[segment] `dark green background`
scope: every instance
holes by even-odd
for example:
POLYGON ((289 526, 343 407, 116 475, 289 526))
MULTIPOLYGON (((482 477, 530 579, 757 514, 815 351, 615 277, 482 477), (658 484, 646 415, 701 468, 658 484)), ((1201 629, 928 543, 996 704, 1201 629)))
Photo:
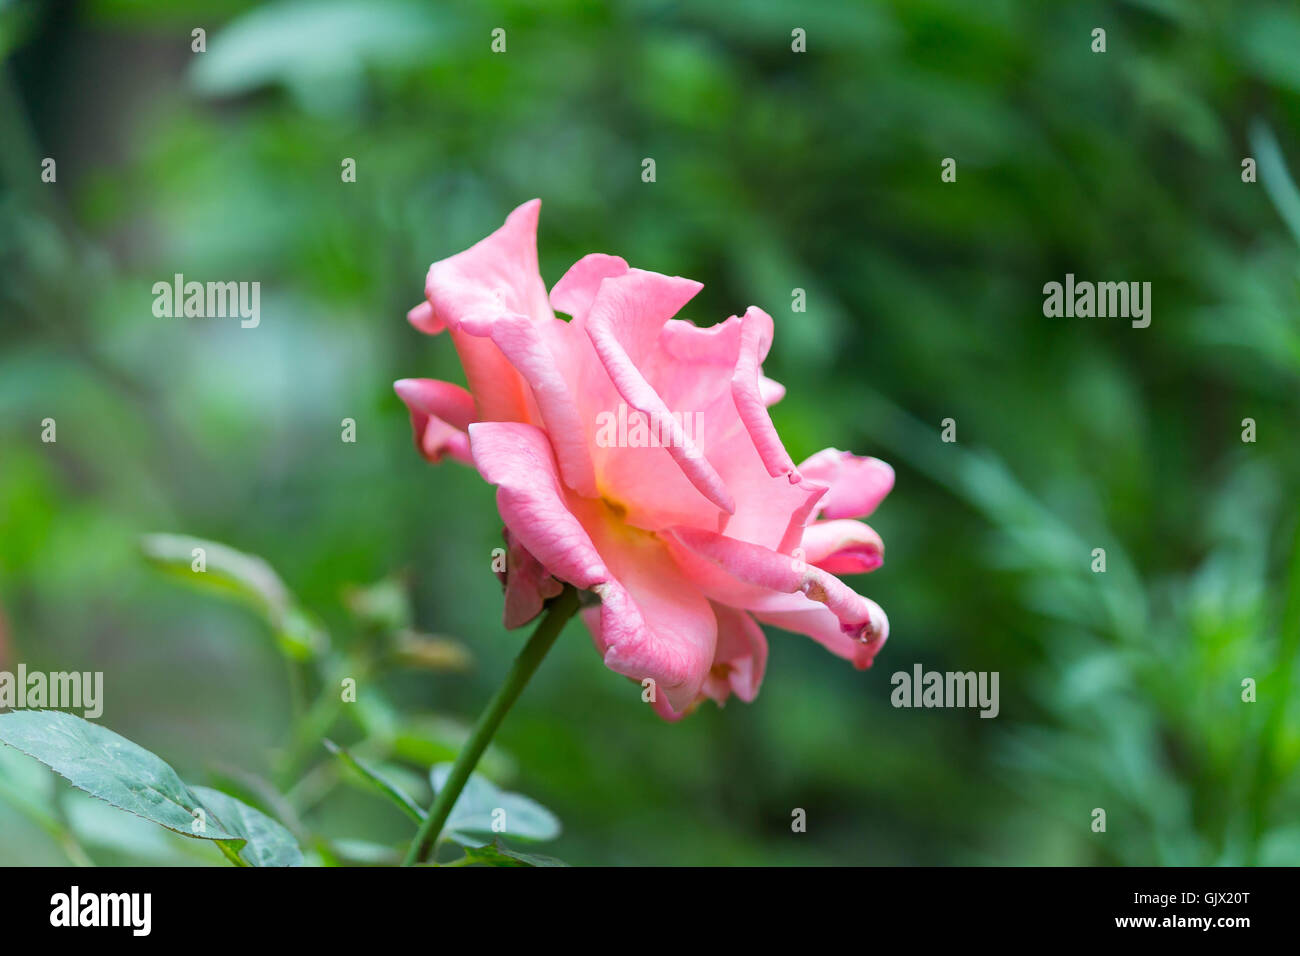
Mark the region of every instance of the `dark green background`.
MULTIPOLYGON (((367 646, 345 609, 344 589, 405 574, 419 630, 457 637, 474 655, 470 673, 399 670, 363 685, 367 729, 344 717, 330 735, 400 765, 420 801, 419 762, 394 757, 394 729, 416 721, 431 753, 480 710, 524 637, 503 631, 490 551, 501 542, 492 490, 466 467, 423 463, 390 382, 399 377, 460 377, 451 344, 407 326, 429 263, 481 239, 520 201, 542 196, 541 273, 552 284, 579 255, 598 250, 706 283, 685 314, 706 325, 757 303, 777 319, 768 373, 790 390, 772 415, 796 461, 828 445, 881 456, 897 467, 897 487, 871 521, 887 542, 886 566, 855 584, 888 610, 893 633, 874 669, 860 674, 807 639, 774 632, 767 682, 754 705, 706 706, 680 725, 661 724, 572 624, 507 722, 488 771, 555 810, 566 833, 542 850, 577 864, 1300 863, 1300 711, 1292 697, 1299 639, 1300 199, 1286 166, 1300 171, 1300 11, 1293 3, 1223 2, 546 3, 317 2, 187 5, 151 0, 46 4, 0 1, 0 49, 6 68, 0 111, 0 309, 0 666, 105 671, 105 725, 165 756, 191 781, 272 772, 291 720, 286 666, 257 616, 169 581, 139 559, 141 533, 183 531, 264 556, 344 648, 367 646), (889 676, 918 662, 931 669, 999 671, 1002 712, 891 709, 889 676), (262 323, 153 317, 151 286, 179 272, 189 278, 262 282, 262 323), (1065 277, 1153 283, 1152 323, 1043 317, 1042 285, 1065 277), (40 443, 42 418, 57 419, 58 444, 40 443), (39 181, 42 157, 57 159, 57 184, 39 181), (357 159, 357 183, 340 183, 341 158, 357 159), (1258 160, 1259 183, 1241 182, 1244 156, 1258 160), (507 53, 490 53, 492 28, 507 29, 507 53), (190 52, 192 28, 207 29, 208 52, 190 52), (338 440, 343 417, 357 420, 357 443, 338 440), (959 442, 939 442, 939 421, 952 417, 959 442), (957 182, 940 182, 942 158, 958 160, 957 182), (1089 571, 1094 547, 1107 549, 1107 573, 1089 571), (791 833, 792 809, 807 810, 808 833, 791 833), (1242 679, 1258 680, 1258 702, 1241 702, 1242 679), (793 28, 806 29, 808 53, 791 53, 793 28), (791 312, 791 289, 806 289, 807 313, 791 312), (641 182, 642 158, 656 159, 657 183, 641 182), (1090 51, 1094 27, 1107 30, 1107 52, 1090 51), (1096 807, 1107 810, 1107 833, 1090 830, 1096 807), (1258 442, 1240 440, 1245 417, 1257 422, 1258 442)), ((399 844, 411 830, 392 808, 345 781, 303 813, 318 838, 399 844)), ((98 816, 55 787, 93 859, 220 859, 212 849, 159 833, 145 849, 114 810, 98 816)), ((60 863, 64 851, 34 823, 0 801, 0 863, 60 863)), ((19 791, 51 785, 7 754, 0 775, 19 791)))

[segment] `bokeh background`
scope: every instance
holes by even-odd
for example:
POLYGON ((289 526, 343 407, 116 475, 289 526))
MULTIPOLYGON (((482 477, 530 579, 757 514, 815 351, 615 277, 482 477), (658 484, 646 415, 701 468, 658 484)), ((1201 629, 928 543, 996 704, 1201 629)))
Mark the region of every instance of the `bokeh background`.
MULTIPOLYGON (((789 390, 772 414, 796 461, 829 444, 885 458, 897 467, 897 488, 871 521, 887 542, 886 566, 856 584, 889 611, 893 636, 872 670, 858 673, 805 638, 776 633, 760 698, 662 724, 571 625, 507 721, 483 770, 557 813, 565 833, 539 850, 576 864, 1292 864, 1300 862, 1300 711, 1294 695, 1300 640, 1300 196, 1286 166, 1300 173, 1300 7, 1259 1, 1060 3, 962 0, 428 4, 353 0, 188 4, 160 0, 0 1, 0 256, 0 667, 105 672, 104 724, 162 755, 190 780, 222 783, 291 825, 320 860, 380 861, 412 828, 319 746, 322 735, 350 745, 426 802, 428 765, 449 757, 526 636, 503 631, 490 553, 501 541, 492 490, 466 467, 423 463, 390 382, 401 377, 461 378, 449 340, 421 336, 405 322, 429 264, 487 235, 518 202, 543 197, 539 255, 547 284, 592 250, 706 283, 684 314, 706 325, 757 303, 777 318, 768 372, 789 390), (329 639, 306 650, 239 603, 189 589, 142 559, 142 534, 198 535, 265 558, 329 639), (1067 274, 1153 283, 1152 323, 1043 317, 1042 286, 1067 274), (890 674, 925 668, 1000 672, 1001 714, 891 708, 890 674), (261 282, 262 323, 154 317, 151 286, 173 277, 261 282), (310 703, 322 682, 367 668, 358 705, 335 710, 310 703), (57 420, 57 444, 40 441, 43 418, 57 420), (1242 158, 1257 160, 1259 182, 1242 182, 1242 158), (943 158, 957 159, 957 182, 940 182, 943 158), (45 156, 57 159, 57 183, 40 181, 45 156), (356 159, 357 182, 341 183, 342 158, 356 159), (357 442, 340 441, 341 419, 356 419, 357 442), (940 442, 942 419, 955 419, 958 442, 940 442), (1095 547, 1107 549, 1107 573, 1090 571, 1095 547), (793 809, 807 810, 807 833, 791 833, 793 809), (791 52, 792 29, 807 31, 807 53, 791 52), (1093 28, 1107 30, 1107 52, 1091 52, 1093 28), (1107 810, 1107 833, 1092 832, 1093 808, 1107 810), (495 27, 506 29, 507 52, 490 52, 495 27), (643 158, 656 159, 657 182, 641 181, 643 158), (792 312, 792 289, 806 289, 807 312, 792 312), (190 51, 195 27, 206 29, 207 52, 190 51)), ((220 862, 217 852, 92 803, 9 750, 0 759, 0 863, 220 862)))

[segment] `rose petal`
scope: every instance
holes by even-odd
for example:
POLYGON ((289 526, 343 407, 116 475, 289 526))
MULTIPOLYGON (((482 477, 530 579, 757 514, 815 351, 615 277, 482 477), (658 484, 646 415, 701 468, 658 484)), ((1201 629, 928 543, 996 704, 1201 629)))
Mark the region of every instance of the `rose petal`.
POLYGON ((622 580, 612 580, 593 588, 602 600, 600 636, 605 665, 614 671, 641 681, 648 677, 656 682, 656 698, 665 699, 672 713, 682 714, 695 702, 710 666, 716 646, 717 623, 707 600, 689 588, 687 581, 678 573, 671 587, 659 587, 673 576, 665 575, 656 583, 657 572, 621 570, 631 587, 625 588, 622 580))
POLYGON ((799 466, 800 473, 806 478, 829 486, 830 490, 822 502, 822 511, 826 518, 860 518, 870 515, 893 487, 895 475, 891 466, 876 458, 857 456, 847 452, 829 448, 815 454, 799 466))
POLYGON ((587 332, 608 375, 628 405, 648 416, 650 420, 664 423, 670 437, 667 452, 697 490, 724 512, 734 513, 735 504, 723 481, 693 441, 689 439, 662 399, 649 384, 636 364, 653 346, 663 325, 701 287, 692 281, 632 270, 627 276, 603 280, 588 318, 587 332))
POLYGON ((541 612, 547 599, 557 596, 563 591, 563 585, 547 572, 543 567, 507 528, 504 534, 507 544, 506 571, 497 573, 504 586, 504 603, 503 622, 506 629, 513 629, 528 623, 541 612))
MULTIPOLYGON (((732 392, 738 413, 757 449, 769 474, 774 477, 790 475, 795 469, 794 463, 785 449, 770 418, 762 393, 760 367, 771 345, 773 334, 773 323, 770 315, 755 307, 749 307, 742 322, 739 354, 732 380, 732 392)), ((796 483, 799 477, 796 473, 791 479, 791 483, 796 483)))
POLYGON ((857 669, 865 669, 871 666, 875 657, 886 641, 889 633, 888 619, 879 607, 869 601, 879 622, 873 636, 865 643, 845 633, 838 619, 827 607, 808 602, 802 607, 789 610, 753 611, 754 617, 765 623, 781 629, 811 637, 837 656, 852 662, 857 669))
POLYGON ((596 253, 588 255, 577 261, 553 287, 550 294, 551 308, 569 314, 575 327, 583 327, 602 280, 606 278, 624 275, 629 271, 628 263, 620 257, 596 253))
POLYGON ((411 325, 417 329, 427 334, 436 335, 442 332, 446 327, 445 323, 438 319, 435 315, 432 305, 426 300, 408 311, 407 318, 411 325))
POLYGON ((504 523, 521 543, 552 575, 581 589, 588 589, 609 579, 609 571, 584 528, 572 512, 559 478, 558 469, 545 433, 537 427, 520 423, 478 422, 469 427, 470 448, 474 463, 486 481, 497 486, 497 504, 504 523))
POLYGON ((466 434, 461 426, 474 416, 473 402, 468 392, 453 384, 425 379, 404 379, 393 384, 396 392, 408 408, 415 442, 422 456, 431 462, 438 463, 446 455, 467 464, 471 462, 466 434))
MULTIPOLYGON (((567 486, 586 497, 594 497, 598 494, 587 432, 583 425, 575 399, 556 359, 543 337, 540 326, 527 317, 515 314, 497 317, 484 330, 529 385, 567 486)), ((476 319, 470 319, 461 327, 474 333, 476 319)))
POLYGON ((718 641, 714 661, 703 687, 703 693, 721 706, 733 691, 744 702, 752 702, 756 697, 764 675, 768 653, 768 645, 762 630, 748 613, 722 605, 714 604, 713 608, 718 622, 718 641))
POLYGON ((394 390, 409 409, 437 417, 453 427, 464 431, 475 419, 475 408, 472 395, 465 389, 452 383, 429 379, 404 379, 394 382, 394 390))
POLYGON ((766 407, 770 407, 781 401, 785 397, 786 389, 782 384, 765 376, 760 376, 760 392, 763 403, 766 407))
POLYGON ((805 552, 805 561, 835 575, 865 573, 880 567, 883 562, 884 545, 879 535, 869 526, 857 520, 841 519, 813 523, 804 530, 801 546, 805 552))
POLYGON ((767 548, 706 531, 689 528, 674 528, 670 534, 688 553, 675 552, 679 561, 692 555, 703 560, 703 564, 686 562, 692 580, 715 600, 736 607, 748 607, 757 610, 786 610, 793 606, 785 602, 772 602, 762 591, 801 594, 813 601, 824 605, 833 612, 843 633, 865 644, 877 642, 881 628, 887 628, 887 621, 879 607, 854 591, 837 578, 821 569, 767 548))
POLYGON ((706 598, 684 573, 660 537, 628 527, 607 503, 570 496, 570 505, 608 568, 609 579, 590 588, 602 598, 602 614, 598 646, 609 668, 637 680, 655 679, 658 697, 666 697, 673 712, 682 713, 696 698, 715 656, 717 627, 716 618, 706 598))
POLYGON ((433 312, 429 322, 448 326, 477 405, 479 420, 540 422, 526 383, 483 330, 498 318, 519 313, 540 322, 555 321, 537 265, 536 230, 541 201, 535 199, 515 209, 498 230, 465 251, 431 265, 424 290, 433 312), (468 334, 461 326, 470 321, 476 334, 468 334))
POLYGON ((534 199, 519 206, 509 214, 502 227, 464 251, 435 263, 430 267, 426 280, 426 296, 437 318, 453 329, 473 314, 520 313, 539 321, 554 319, 538 266, 536 239, 541 200, 534 199))

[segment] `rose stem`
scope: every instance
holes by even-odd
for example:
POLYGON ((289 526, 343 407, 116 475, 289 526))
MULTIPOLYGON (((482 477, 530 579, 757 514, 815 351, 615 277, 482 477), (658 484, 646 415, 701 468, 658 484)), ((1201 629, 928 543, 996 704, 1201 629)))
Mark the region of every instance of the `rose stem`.
POLYGON ((457 799, 475 767, 510 709, 569 619, 579 608, 578 593, 573 587, 566 585, 562 593, 550 602, 544 615, 526 644, 516 658, 505 680, 480 716, 466 744, 460 752, 444 785, 438 792, 407 853, 402 865, 407 866, 427 860, 457 799))

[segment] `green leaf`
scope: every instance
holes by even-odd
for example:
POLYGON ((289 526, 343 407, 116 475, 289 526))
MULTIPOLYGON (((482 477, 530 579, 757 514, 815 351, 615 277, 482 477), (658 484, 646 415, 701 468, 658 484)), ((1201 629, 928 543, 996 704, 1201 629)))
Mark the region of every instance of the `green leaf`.
POLYGON ((1251 125, 1250 140, 1258 162, 1258 177, 1278 212, 1295 237, 1300 241, 1300 191, 1289 174, 1283 152, 1271 128, 1257 118, 1251 125))
POLYGON ((355 99, 365 66, 375 63, 391 66, 415 63, 450 47, 450 29, 456 21, 445 23, 436 11, 421 5, 391 0, 288 0, 260 5, 236 18, 211 38, 208 53, 195 59, 189 78, 197 91, 209 95, 239 95, 272 83, 284 84, 315 110, 334 110, 355 99), (329 92, 342 103, 329 103, 322 94, 329 92))
POLYGON ((328 635, 315 617, 295 604, 290 604, 284 611, 278 622, 272 619, 272 626, 278 643, 283 653, 294 659, 305 660, 320 654, 329 647, 328 635))
POLYGON ((195 786, 190 788, 192 793, 199 798, 209 815, 209 820, 214 819, 244 842, 241 849, 238 843, 228 847, 247 863, 255 867, 286 867, 303 865, 303 855, 292 834, 278 822, 260 811, 221 791, 205 787, 195 786))
POLYGON ((409 796, 380 773, 352 754, 329 739, 324 739, 324 745, 382 794, 388 798, 408 816, 417 823, 425 819, 425 811, 409 796))
MULTIPOLYGON (((444 830, 446 835, 464 846, 479 843, 474 834, 506 833, 517 838, 533 841, 554 840, 561 832, 560 822, 548 809, 524 795, 502 791, 480 774, 472 774, 452 810, 444 830)), ((441 789, 450 773, 453 764, 445 763, 433 767, 431 780, 435 793, 441 789)))
POLYGON ((186 836, 211 840, 241 840, 239 836, 221 829, 220 825, 209 820, 202 832, 194 832, 201 803, 170 766, 150 752, 104 727, 60 711, 18 711, 0 715, 0 741, 38 760, 79 788, 103 801, 186 836))
POLYGON ((402 854, 389 846, 367 841, 352 839, 337 839, 329 842, 327 850, 335 859, 334 865, 395 866, 401 862, 402 854))
POLYGON ((298 606, 289 590, 266 561, 213 541, 172 534, 154 534, 141 537, 141 547, 147 561, 162 571, 195 587, 236 599, 250 606, 265 618, 285 654, 296 659, 306 659, 325 650, 328 645, 328 636, 312 616, 298 606))
POLYGON ((470 846, 465 847, 467 861, 469 865, 479 864, 497 867, 568 867, 567 863, 550 856, 523 853, 510 849, 498 839, 490 844, 476 847, 470 846))

